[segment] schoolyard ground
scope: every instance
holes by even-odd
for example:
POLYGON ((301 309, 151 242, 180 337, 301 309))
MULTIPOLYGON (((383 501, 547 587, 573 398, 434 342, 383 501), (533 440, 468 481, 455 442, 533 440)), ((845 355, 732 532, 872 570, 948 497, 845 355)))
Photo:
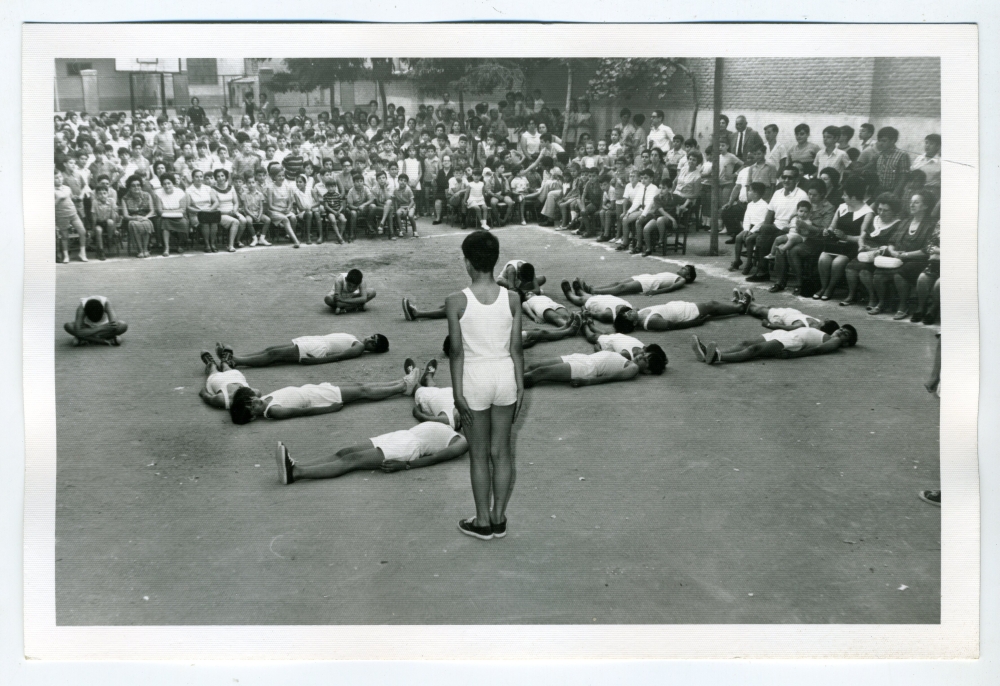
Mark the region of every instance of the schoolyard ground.
MULTIPOLYGON (((237 426, 197 397, 204 380, 199 352, 222 340, 242 351, 285 343, 295 336, 338 331, 389 336, 390 353, 334 364, 244 370, 251 384, 265 392, 292 384, 399 379, 404 358, 440 358, 445 321, 405 322, 399 305, 403 295, 429 307, 467 283, 459 252, 463 231, 421 222, 422 238, 291 249, 286 245, 237 252, 58 266, 55 347, 58 435, 56 585, 59 625, 642 623, 937 623, 940 611, 940 510, 918 500, 916 493, 939 484, 939 402, 923 388, 936 343, 929 327, 867 316, 863 310, 757 291, 758 302, 789 306, 858 326, 858 347, 822 357, 707 367, 694 360, 690 333, 726 344, 765 332, 750 316, 717 320, 692 331, 636 334, 645 342, 661 343, 670 360, 664 376, 588 388, 542 386, 529 390, 516 431, 517 478, 506 539, 483 542, 460 535, 455 524, 474 512, 466 458, 409 473, 358 472, 339 479, 279 485, 272 454, 277 440, 287 443, 293 457, 310 459, 414 423, 410 397, 349 406, 337 414, 237 426), (107 295, 130 328, 121 347, 72 347, 62 328, 82 296, 107 295), (322 304, 335 272, 360 267, 379 295, 364 313, 336 317, 322 304)), ((704 258, 705 234, 693 238, 687 258, 632 258, 551 230, 518 226, 500 229, 501 259, 529 259, 549 279, 545 293, 564 303, 558 281, 579 275, 596 284, 677 266, 675 259, 706 266, 696 283, 666 296, 628 298, 638 307, 670 300, 728 300, 734 283, 724 270, 729 257, 704 258)), ((526 362, 590 349, 579 336, 526 350, 526 362)), ((449 384, 448 366, 441 363, 439 384, 449 384)))

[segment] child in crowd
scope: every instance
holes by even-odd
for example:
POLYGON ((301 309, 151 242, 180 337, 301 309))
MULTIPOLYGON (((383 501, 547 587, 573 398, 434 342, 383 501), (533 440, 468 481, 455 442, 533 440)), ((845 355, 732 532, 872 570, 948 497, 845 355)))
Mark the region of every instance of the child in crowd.
POLYGON ((296 186, 293 192, 293 210, 296 216, 296 225, 304 235, 308 245, 312 245, 312 227, 316 226, 316 231, 318 238, 322 230, 322 214, 317 207, 313 197, 308 188, 308 177, 304 174, 299 174, 296 179, 296 186))
MULTIPOLYGON (((323 173, 321 182, 314 186, 314 193, 317 197, 318 203, 326 217, 327 222, 333 231, 337 244, 343 244, 347 231, 347 222, 344 213, 345 205, 343 196, 340 191, 335 172, 328 170, 323 173)), ((320 244, 325 239, 325 231, 321 222, 320 244)), ((350 243, 351 239, 349 235, 346 240, 350 243)))
POLYGON ((72 196, 73 192, 70 187, 64 184, 64 178, 62 172, 57 169, 54 174, 56 228, 58 233, 62 250, 62 264, 69 263, 69 229, 75 229, 80 239, 79 257, 81 261, 87 262, 86 248, 87 232, 81 220, 72 196))
POLYGON ((520 220, 522 226, 526 225, 525 214, 525 203, 529 193, 530 185, 526 174, 520 165, 515 165, 512 169, 512 178, 510 182, 510 190, 512 194, 512 199, 516 204, 520 220))
POLYGON ((352 178, 352 189, 347 193, 346 202, 348 222, 347 229, 347 238, 349 242, 355 238, 357 229, 358 221, 362 220, 369 224, 376 220, 375 198, 370 189, 364 182, 364 176, 359 172, 355 172, 352 178))
POLYGON ((263 169, 257 169, 254 174, 254 181, 242 183, 242 191, 241 186, 237 184, 237 190, 242 213, 248 221, 252 236, 250 246, 269 246, 270 242, 266 238, 271 222, 269 215, 264 211, 264 201, 263 188, 266 175, 263 169))
POLYGON ((796 207, 796 214, 791 220, 788 225, 788 233, 775 239, 770 254, 765 257, 765 259, 772 260, 776 259, 778 252, 785 253, 791 248, 803 242, 804 238, 799 229, 800 223, 808 223, 812 208, 812 204, 807 200, 801 200, 796 207))
POLYGON ((117 240, 117 230, 120 219, 115 202, 111 200, 110 189, 99 185, 94 192, 94 199, 92 207, 93 226, 96 238, 99 260, 105 260, 104 243, 103 237, 106 231, 109 240, 113 241, 117 240))
POLYGON ((477 168, 472 171, 472 180, 468 185, 467 207, 475 213, 478 226, 485 230, 489 230, 486 215, 487 208, 484 189, 483 173, 481 169, 477 168))
POLYGON ((404 173, 398 176, 398 185, 392 196, 392 201, 401 235, 407 235, 407 226, 412 226, 412 237, 418 237, 416 221, 416 203, 414 193, 410 186, 408 174, 404 173))
MULTIPOLYGON (((757 235, 766 218, 769 208, 764 196, 768 188, 763 182, 752 182, 747 189, 748 202, 742 224, 742 231, 735 237, 734 250, 734 260, 729 267, 729 271, 738 271, 742 265, 741 255, 745 246, 748 255, 752 257, 757 235)), ((748 259, 748 265, 744 273, 748 274, 753 262, 748 259)))

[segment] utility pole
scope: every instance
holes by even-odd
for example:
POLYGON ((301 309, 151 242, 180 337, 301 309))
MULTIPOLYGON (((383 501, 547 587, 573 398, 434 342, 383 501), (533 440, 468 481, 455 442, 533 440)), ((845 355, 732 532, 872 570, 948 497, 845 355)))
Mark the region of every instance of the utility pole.
POLYGON ((712 148, 712 167, 711 180, 712 184, 711 201, 710 245, 709 256, 716 256, 720 253, 718 244, 720 195, 719 180, 719 150, 720 122, 722 101, 723 58, 715 58, 714 92, 714 114, 712 148))

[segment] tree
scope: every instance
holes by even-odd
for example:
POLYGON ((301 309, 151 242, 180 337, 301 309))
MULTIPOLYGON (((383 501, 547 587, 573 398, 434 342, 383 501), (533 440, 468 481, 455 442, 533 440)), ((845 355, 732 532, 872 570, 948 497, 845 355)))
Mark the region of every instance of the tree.
POLYGON ((272 90, 279 92, 310 92, 318 88, 329 88, 332 96, 335 83, 339 81, 355 81, 370 80, 376 83, 382 106, 384 121, 386 113, 385 81, 394 78, 391 58, 291 58, 283 60, 287 72, 276 72, 270 83, 272 90))
POLYGON ((691 128, 691 136, 694 136, 698 111, 697 85, 694 76, 685 63, 679 58, 606 58, 598 61, 597 71, 588 84, 588 95, 595 100, 665 99, 670 91, 670 83, 678 70, 690 79, 694 101, 694 112, 691 128))
POLYGON ((519 64, 519 60, 511 60, 480 58, 461 59, 451 58, 421 58, 409 60, 411 68, 406 75, 416 83, 420 93, 438 95, 445 92, 456 91, 460 112, 459 121, 464 131, 465 124, 463 95, 467 92, 471 94, 488 94, 502 88, 513 89, 516 84, 524 83, 524 72, 519 64))

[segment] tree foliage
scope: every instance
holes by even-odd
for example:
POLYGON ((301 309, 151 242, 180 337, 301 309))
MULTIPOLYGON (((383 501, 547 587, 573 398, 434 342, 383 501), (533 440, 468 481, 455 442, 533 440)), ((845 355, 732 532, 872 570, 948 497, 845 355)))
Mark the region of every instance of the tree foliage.
POLYGON ((684 65, 676 58, 615 58, 598 60, 596 71, 588 85, 588 96, 595 100, 619 100, 659 98, 666 97, 670 82, 678 69, 684 69, 684 65))
POLYGON ((412 67, 406 75, 414 81, 422 93, 437 95, 447 91, 461 91, 473 94, 482 94, 491 93, 498 89, 513 89, 524 82, 525 74, 517 60, 491 59, 482 58, 468 59, 444 58, 421 58, 408 61, 412 67))
POLYGON ((283 60, 287 71, 275 73, 269 84, 270 88, 278 92, 310 92, 319 88, 328 88, 338 81, 374 80, 373 68, 367 60, 356 58, 292 58, 283 60))

